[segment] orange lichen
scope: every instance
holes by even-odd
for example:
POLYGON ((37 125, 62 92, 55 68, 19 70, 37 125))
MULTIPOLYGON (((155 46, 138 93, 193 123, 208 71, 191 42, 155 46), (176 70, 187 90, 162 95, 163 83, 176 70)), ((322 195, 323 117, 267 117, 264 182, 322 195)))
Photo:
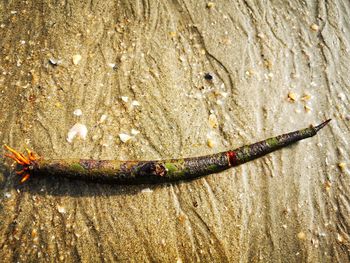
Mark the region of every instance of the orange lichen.
POLYGON ((10 154, 5 154, 5 156, 10 158, 14 160, 18 164, 22 166, 22 169, 18 171, 16 171, 16 174, 21 175, 23 175, 22 180, 21 178, 20 182, 23 183, 29 179, 30 175, 29 171, 30 167, 32 164, 32 162, 36 160, 36 159, 34 155, 30 150, 26 148, 27 153, 27 157, 23 154, 18 152, 7 145, 4 145, 4 148, 10 152, 12 153, 10 154))

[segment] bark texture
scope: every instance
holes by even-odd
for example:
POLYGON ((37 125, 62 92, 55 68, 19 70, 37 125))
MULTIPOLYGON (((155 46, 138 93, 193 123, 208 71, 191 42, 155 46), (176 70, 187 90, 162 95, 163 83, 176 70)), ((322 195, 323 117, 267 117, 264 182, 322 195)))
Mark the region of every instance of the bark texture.
POLYGON ((0 2, 0 141, 21 150, 26 146, 49 158, 135 159, 166 159, 209 154, 226 150, 333 118, 333 122, 316 137, 215 176, 179 184, 128 186, 105 185, 52 177, 35 180, 19 185, 19 177, 10 169, 11 162, 0 159, 0 258, 5 262, 103 262, 122 261, 141 262, 349 262, 350 210, 349 200, 350 188, 349 157, 350 115, 349 109, 350 91, 350 6, 349 1, 217 1, 213 4, 197 1, 25 1, 15 0, 0 2), (86 125, 88 132, 86 140, 67 141, 67 133, 76 122, 86 125), (118 134, 131 132, 131 128, 141 131, 125 144, 120 140, 118 134), (82 109, 82 116, 73 115, 75 109, 82 109))

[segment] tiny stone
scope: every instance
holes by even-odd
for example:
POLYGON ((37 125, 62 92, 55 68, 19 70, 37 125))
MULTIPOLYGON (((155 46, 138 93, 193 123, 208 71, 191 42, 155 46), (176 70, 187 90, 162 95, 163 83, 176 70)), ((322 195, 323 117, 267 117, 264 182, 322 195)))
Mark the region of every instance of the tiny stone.
POLYGON ((37 229, 34 228, 31 233, 31 235, 33 238, 37 237, 37 229))
POLYGON ((344 93, 339 93, 338 96, 339 99, 343 101, 347 100, 346 99, 346 97, 344 93))
POLYGON ((212 139, 208 139, 207 142, 207 146, 211 148, 215 147, 213 146, 215 145, 213 140, 212 139))
POLYGON ((73 63, 74 65, 78 65, 80 62, 82 58, 82 56, 78 54, 77 54, 72 57, 73 63))
POLYGON ((302 231, 297 234, 298 239, 303 240, 305 240, 306 236, 304 232, 302 232, 302 231))
POLYGON ((215 7, 215 3, 211 2, 208 2, 206 6, 209 10, 210 9, 214 7, 215 7))
POLYGON ((305 105, 304 108, 306 112, 310 112, 312 110, 309 106, 305 105))
POLYGON ((170 33, 169 31, 169 36, 173 38, 176 37, 176 32, 175 31, 171 31, 170 33))
POLYGON ((115 63, 109 63, 108 66, 114 69, 116 69, 117 68, 115 63))
POLYGON ((310 27, 313 31, 317 32, 319 30, 319 26, 316 24, 312 24, 310 27))
POLYGON ((227 98, 228 96, 228 92, 221 92, 220 94, 223 98, 227 98))
POLYGON ((295 102, 297 98, 297 94, 293 92, 289 92, 288 94, 288 98, 291 102, 295 102))
POLYGON ((338 166, 341 171, 344 172, 346 168, 346 163, 345 162, 342 162, 338 163, 338 166))
POLYGON ((306 101, 305 102, 310 100, 311 99, 311 95, 307 94, 304 94, 302 98, 301 99, 302 101, 306 101))
POLYGON ((344 241, 344 239, 342 235, 338 233, 337 234, 337 240, 341 243, 345 242, 344 241))
POLYGON ((127 134, 122 133, 118 135, 120 136, 119 137, 122 142, 125 143, 131 139, 132 137, 131 136, 127 134))
POLYGON ((265 38, 265 34, 263 33, 259 33, 257 34, 258 38, 263 39, 265 38))

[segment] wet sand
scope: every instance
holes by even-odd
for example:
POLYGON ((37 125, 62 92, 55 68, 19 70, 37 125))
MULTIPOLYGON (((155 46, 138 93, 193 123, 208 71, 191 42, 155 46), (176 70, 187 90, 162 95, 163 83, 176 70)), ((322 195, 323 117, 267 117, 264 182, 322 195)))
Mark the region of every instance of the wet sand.
POLYGON ((350 195, 349 126, 350 4, 344 0, 331 3, 295 1, 288 2, 228 1, 203 2, 193 1, 93 1, 86 4, 74 1, 38 1, 34 4, 15 1, 0 3, 0 142, 21 150, 27 147, 47 158, 138 159, 176 158, 203 155, 231 149, 332 118, 333 122, 315 137, 228 171, 193 181, 162 185, 121 186, 91 183, 51 177, 32 178, 24 184, 19 184, 20 177, 14 174, 11 160, 0 159, 0 258, 7 262, 111 262, 115 261, 146 262, 349 262, 350 195), (87 128, 86 138, 75 137, 67 141, 68 132, 78 122, 87 128))

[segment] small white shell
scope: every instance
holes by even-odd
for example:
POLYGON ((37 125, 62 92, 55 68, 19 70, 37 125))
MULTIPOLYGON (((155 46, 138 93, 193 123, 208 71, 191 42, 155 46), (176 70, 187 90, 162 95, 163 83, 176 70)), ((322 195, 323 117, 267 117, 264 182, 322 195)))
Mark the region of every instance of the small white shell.
POLYGON ((128 102, 129 98, 126 96, 121 96, 122 101, 127 102, 128 102))
POLYGON ((78 109, 74 110, 73 114, 76 116, 81 116, 82 114, 82 110, 81 109, 78 109))
POLYGON ((103 123, 107 118, 107 116, 108 115, 105 114, 101 115, 99 122, 99 123, 103 123))
POLYGON ((154 191, 152 189, 148 188, 144 188, 144 190, 143 188, 141 192, 144 193, 151 193, 154 191))
POLYGON ((141 132, 135 129, 131 129, 131 134, 135 136, 136 135, 140 133, 141 132))
POLYGON ((63 214, 66 213, 66 208, 62 206, 59 205, 57 208, 59 213, 63 214))
POLYGON ((73 60, 73 64, 76 65, 78 65, 82 58, 83 57, 79 54, 75 54, 77 55, 73 55, 72 60, 73 60))
POLYGON ((132 137, 131 136, 127 134, 122 133, 118 135, 120 136, 119 137, 122 142, 125 143, 131 139, 132 137))
POLYGON ((138 101, 134 100, 133 100, 131 104, 133 105, 131 106, 140 106, 140 103, 138 101))
POLYGON ((70 143, 72 143, 74 138, 77 136, 84 140, 85 140, 87 135, 88 131, 86 126, 80 123, 76 123, 69 131, 67 137, 67 141, 70 143))

